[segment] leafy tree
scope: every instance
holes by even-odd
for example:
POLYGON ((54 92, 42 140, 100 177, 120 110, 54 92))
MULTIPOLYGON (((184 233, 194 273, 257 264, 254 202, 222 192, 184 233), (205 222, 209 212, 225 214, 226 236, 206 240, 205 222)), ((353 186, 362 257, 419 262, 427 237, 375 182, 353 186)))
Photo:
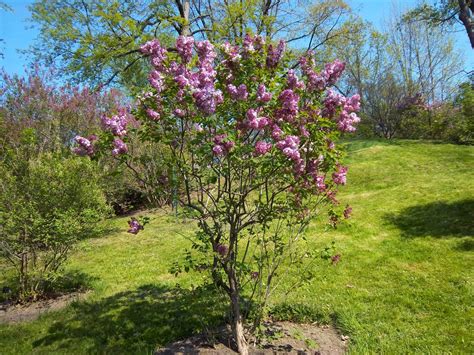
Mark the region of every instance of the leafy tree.
MULTIPOLYGON (((249 312, 254 315, 254 330, 259 328, 269 297, 275 289, 274 280, 280 267, 298 265, 300 270, 319 257, 305 246, 305 229, 325 205, 329 214, 329 223, 334 226, 344 217, 349 217, 350 209, 337 207, 336 194, 339 186, 346 183, 347 168, 341 165, 341 153, 333 142, 341 132, 353 132, 358 121, 359 96, 345 97, 329 89, 342 75, 344 64, 338 61, 327 64, 320 71, 315 67, 313 55, 300 57, 301 76, 291 69, 291 54, 285 55, 285 43, 265 43, 263 37, 246 35, 241 46, 225 43, 217 49, 208 41, 194 42, 193 37, 179 36, 176 45, 176 52, 167 51, 156 39, 142 46, 143 53, 150 56, 153 67, 150 77, 151 89, 138 97, 139 105, 134 113, 141 124, 139 137, 145 141, 160 142, 168 151, 169 163, 176 172, 175 186, 184 188, 184 193, 177 195, 185 216, 197 220, 198 230, 192 241, 192 251, 186 251, 184 261, 173 266, 175 272, 192 269, 209 272, 215 284, 228 295, 233 332, 238 351, 245 355, 248 351, 244 327, 249 312)), ((131 118, 125 109, 103 121, 105 130, 98 142, 78 138, 77 152, 93 156, 100 150, 109 150, 115 157, 127 156, 131 118)), ((131 219, 129 233, 137 234, 143 228, 139 220, 131 219)), ((296 280, 304 281, 312 276, 299 271, 296 280)))
POLYGON ((269 38, 282 38, 301 48, 308 49, 319 48, 332 39, 347 35, 340 27, 349 11, 348 6, 342 1, 317 0, 318 2, 286 0, 233 0, 227 1, 213 0, 205 2, 194 0, 178 0, 174 1, 152 0, 103 1, 99 0, 53 0, 51 1, 36 1, 31 5, 32 21, 38 25, 40 34, 37 42, 31 50, 36 60, 48 63, 53 63, 77 83, 87 83, 92 86, 115 84, 133 91, 135 87, 142 88, 146 85, 148 64, 139 51, 139 45, 152 38, 159 38, 164 45, 169 45, 175 36, 186 33, 194 36, 214 40, 241 40, 248 31, 265 35, 269 38))
POLYGON ((6 259, 16 271, 19 285, 19 296, 23 301, 43 295, 46 286, 53 283, 76 242, 97 232, 97 223, 108 211, 102 191, 99 184, 99 175, 93 163, 76 158, 65 159, 44 153, 37 158, 31 156, 35 137, 31 130, 24 130, 22 138, 24 142, 21 150, 10 150, 0 165, 0 256, 6 259))
POLYGON ((452 26, 458 23, 463 25, 469 39, 472 48, 474 49, 474 1, 470 0, 438 0, 432 5, 425 3, 422 4, 407 14, 407 18, 415 18, 423 20, 432 25, 437 26, 443 26, 445 25, 452 26))

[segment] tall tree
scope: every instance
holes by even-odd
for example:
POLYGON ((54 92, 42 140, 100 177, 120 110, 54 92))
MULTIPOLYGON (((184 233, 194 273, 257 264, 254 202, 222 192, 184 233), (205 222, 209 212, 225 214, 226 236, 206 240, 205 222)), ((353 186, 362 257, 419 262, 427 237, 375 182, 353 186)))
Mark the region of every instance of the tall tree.
POLYGON ((307 0, 177 0, 173 1, 157 0, 114 0, 110 1, 96 0, 59 0, 43 1, 37 0, 31 6, 32 20, 39 28, 40 35, 31 50, 36 60, 48 63, 54 63, 76 82, 86 82, 93 85, 117 84, 124 87, 145 86, 148 65, 139 52, 139 46, 151 38, 158 38, 165 46, 171 43, 171 39, 181 34, 190 35, 200 39, 240 41, 247 32, 264 35, 274 39, 284 39, 295 47, 307 49, 319 48, 332 39, 346 34, 341 28, 350 10, 344 1, 319 0, 315 2, 307 0))
POLYGON ((458 23, 464 27, 470 42, 472 48, 474 49, 474 0, 439 0, 432 5, 424 3, 406 15, 417 18, 425 21, 433 25, 447 25, 452 26, 458 23))

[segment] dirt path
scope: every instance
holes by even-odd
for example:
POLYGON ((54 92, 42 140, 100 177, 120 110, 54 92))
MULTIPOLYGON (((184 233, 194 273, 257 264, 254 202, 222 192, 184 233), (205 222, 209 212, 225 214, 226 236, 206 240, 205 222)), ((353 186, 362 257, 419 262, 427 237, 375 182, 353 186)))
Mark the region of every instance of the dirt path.
POLYGON ((12 305, 6 304, 0 305, 0 324, 4 323, 11 324, 22 322, 35 320, 41 315, 47 312, 63 309, 72 302, 84 299, 87 293, 71 293, 73 294, 63 295, 52 299, 44 300, 24 305, 12 305))

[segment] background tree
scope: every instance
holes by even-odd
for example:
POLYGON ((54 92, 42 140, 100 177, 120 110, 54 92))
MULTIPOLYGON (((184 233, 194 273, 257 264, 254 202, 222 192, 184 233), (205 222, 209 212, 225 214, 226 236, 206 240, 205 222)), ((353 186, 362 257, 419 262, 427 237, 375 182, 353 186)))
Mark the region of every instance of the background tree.
POLYGON ((241 40, 248 31, 258 34, 263 34, 270 38, 283 38, 296 47, 306 49, 314 49, 322 46, 331 39, 345 35, 347 32, 341 30, 341 26, 347 19, 349 8, 343 1, 320 0, 316 2, 288 0, 245 0, 215 1, 180 0, 172 1, 151 0, 129 1, 71 0, 67 1, 55 0, 51 1, 36 1, 31 5, 32 21, 38 26, 40 34, 31 51, 37 61, 53 63, 77 83, 85 82, 92 86, 114 84, 131 90, 135 87, 145 87, 148 64, 138 50, 140 45, 151 38, 159 38, 164 45, 170 44, 171 39, 185 32, 198 38, 216 40, 241 40))
POLYGON ((463 25, 469 39, 472 48, 474 49, 474 1, 470 0, 438 0, 432 5, 424 3, 408 13, 407 18, 417 18, 435 26, 453 26, 458 23, 463 25))

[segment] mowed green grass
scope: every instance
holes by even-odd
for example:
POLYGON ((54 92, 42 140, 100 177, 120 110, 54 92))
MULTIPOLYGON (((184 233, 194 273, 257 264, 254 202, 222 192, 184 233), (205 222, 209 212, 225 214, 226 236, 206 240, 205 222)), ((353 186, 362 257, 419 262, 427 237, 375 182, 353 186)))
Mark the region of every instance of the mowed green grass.
MULTIPOLYGON (((350 352, 358 353, 472 353, 474 346, 473 308, 474 232, 474 147, 406 141, 385 142, 371 141, 348 142, 348 185, 342 189, 339 199, 353 207, 353 219, 336 230, 328 230, 320 224, 313 225, 308 232, 312 248, 319 251, 334 240, 342 260, 336 265, 321 261, 314 265, 315 279, 285 297, 283 288, 273 298, 273 305, 283 304, 302 305, 314 312, 314 320, 328 320, 350 337, 350 352)), ((161 212, 151 213, 152 221, 143 232, 136 237, 126 233, 126 217, 108 222, 114 231, 103 237, 82 242, 66 269, 88 279, 92 289, 86 300, 72 305, 61 311, 48 313, 35 321, 18 325, 0 325, 0 354, 49 353, 150 353, 158 346, 219 324, 223 321, 223 301, 210 289, 195 289, 204 282, 203 275, 195 273, 175 277, 168 272, 171 264, 180 257, 194 228, 192 223, 185 223, 161 212)))

